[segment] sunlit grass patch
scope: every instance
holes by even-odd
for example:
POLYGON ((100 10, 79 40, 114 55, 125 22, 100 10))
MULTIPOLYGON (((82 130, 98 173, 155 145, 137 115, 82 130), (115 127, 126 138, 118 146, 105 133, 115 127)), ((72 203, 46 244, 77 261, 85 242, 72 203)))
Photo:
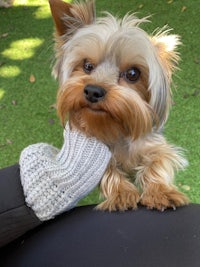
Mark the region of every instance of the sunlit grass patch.
POLYGON ((26 39, 18 40, 11 43, 9 48, 5 49, 2 53, 3 56, 13 60, 22 60, 30 58, 35 55, 35 49, 40 46, 43 42, 43 40, 38 38, 28 38, 26 39))
MULTIPOLYGON (((15 6, 25 5, 28 6, 39 6, 37 5, 42 6, 44 5, 49 6, 47 5, 48 1, 49 0, 38 0, 40 1, 36 0, 15 0, 14 3, 15 6)), ((68 3, 72 2, 72 0, 65 0, 65 2, 69 2, 68 3)))
POLYGON ((0 88, 0 101, 2 99, 5 93, 5 91, 4 90, 0 88))
POLYGON ((0 68, 0 77, 7 78, 15 77, 18 76, 21 72, 19 67, 17 66, 4 66, 0 68))
POLYGON ((38 19, 43 19, 47 18, 51 16, 49 6, 45 5, 40 7, 39 7, 37 11, 35 13, 35 17, 38 19))
POLYGON ((40 1, 36 0, 30 0, 32 1, 28 0, 15 0, 14 5, 17 6, 23 5, 30 6, 38 6, 38 2, 40 6, 43 5, 47 5, 48 1, 49 0, 38 0, 40 1))

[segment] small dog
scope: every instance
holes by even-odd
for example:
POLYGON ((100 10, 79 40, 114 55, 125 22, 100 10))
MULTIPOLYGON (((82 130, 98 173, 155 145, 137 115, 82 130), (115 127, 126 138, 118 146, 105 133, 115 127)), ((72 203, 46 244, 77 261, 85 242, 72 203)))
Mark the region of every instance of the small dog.
POLYGON ((188 204, 188 198, 176 188, 173 183, 175 170, 182 169, 187 165, 187 161, 183 158, 181 149, 167 143, 161 132, 167 119, 171 103, 171 93, 170 89, 172 72, 176 69, 179 58, 176 48, 180 43, 179 36, 169 34, 169 29, 165 28, 153 36, 149 36, 146 32, 139 27, 141 23, 146 22, 147 18, 138 19, 134 14, 128 14, 122 19, 116 18, 108 13, 103 18, 96 18, 94 1, 92 0, 71 4, 58 0, 49 0, 52 14, 56 28, 55 38, 56 42, 56 61, 53 71, 54 76, 58 78, 60 87, 58 91, 57 103, 58 113, 63 125, 68 117, 72 128, 76 128, 89 136, 93 136, 108 145, 112 153, 112 158, 109 166, 100 184, 101 192, 105 199, 97 208, 103 210, 113 211, 118 210, 136 209, 139 202, 150 209, 164 210, 188 204))

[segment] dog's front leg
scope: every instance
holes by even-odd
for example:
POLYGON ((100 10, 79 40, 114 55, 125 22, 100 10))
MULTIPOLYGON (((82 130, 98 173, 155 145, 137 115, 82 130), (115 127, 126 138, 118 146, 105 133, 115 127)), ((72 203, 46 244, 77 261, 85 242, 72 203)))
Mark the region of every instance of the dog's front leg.
POLYGON ((137 183, 143 191, 141 198, 140 203, 150 209, 154 208, 159 210, 163 210, 167 208, 176 208, 176 207, 188 204, 188 198, 182 193, 178 191, 177 187, 173 184, 174 180, 174 174, 178 169, 182 169, 186 166, 187 162, 182 156, 180 149, 173 146, 165 142, 162 143, 148 146, 143 151, 142 161, 140 165, 136 168, 137 172, 136 177, 136 181, 137 183))
POLYGON ((128 180, 125 176, 125 174, 120 170, 110 165, 104 176, 101 181, 100 188, 101 192, 103 196, 106 200, 98 205, 96 209, 103 210, 115 211, 117 210, 124 211, 128 209, 135 209, 137 208, 137 204, 139 201, 139 194, 137 188, 130 182, 128 180))

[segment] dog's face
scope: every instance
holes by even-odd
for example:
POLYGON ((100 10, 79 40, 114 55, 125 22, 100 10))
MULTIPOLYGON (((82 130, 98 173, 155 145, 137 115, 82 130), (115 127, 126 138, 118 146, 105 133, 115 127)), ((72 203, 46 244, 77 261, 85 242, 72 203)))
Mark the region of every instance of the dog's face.
POLYGON ((54 70, 54 74, 59 80, 60 86, 58 94, 58 112, 63 123, 68 113, 71 124, 87 134, 95 137, 106 143, 111 144, 124 137, 134 140, 146 135, 154 129, 162 126, 167 118, 171 102, 170 82, 172 72, 178 61, 178 54, 174 51, 179 42, 179 38, 175 35, 167 35, 167 31, 150 36, 138 26, 147 19, 139 19, 132 15, 127 15, 121 20, 115 18, 109 14, 102 18, 95 18, 94 3, 89 1, 78 4, 70 4, 57 0, 49 0, 57 31, 56 38, 57 60, 54 70))

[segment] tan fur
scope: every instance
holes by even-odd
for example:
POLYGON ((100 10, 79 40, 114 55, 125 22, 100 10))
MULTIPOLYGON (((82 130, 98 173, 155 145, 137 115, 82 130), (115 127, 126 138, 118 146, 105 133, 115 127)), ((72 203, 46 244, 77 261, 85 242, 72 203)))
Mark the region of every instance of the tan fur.
MULTIPOLYGON (((94 104, 89 103, 84 97, 82 93, 85 84, 89 84, 92 83, 91 79, 83 76, 83 78, 79 75, 79 79, 73 78, 69 79, 69 80, 58 93, 58 113, 62 120, 63 124, 64 124, 66 114, 69 113, 71 123, 80 130, 85 132, 87 135, 94 136, 109 145, 116 143, 120 139, 124 137, 132 137, 132 139, 136 139, 140 136, 151 130, 152 124, 151 108, 143 101, 141 99, 135 91, 128 90, 124 93, 120 88, 110 86, 107 90, 107 100, 94 104), (130 124, 129 121, 134 121, 134 124, 130 124)), ((106 88, 105 84, 103 88, 106 88)))
POLYGON ((151 183, 148 186, 141 196, 141 204, 145 206, 150 209, 156 208, 157 209, 162 211, 167 208, 171 208, 175 209, 177 207, 184 205, 188 202, 188 198, 182 193, 178 191, 176 187, 172 185, 160 184, 151 183))
POLYGON ((125 178, 125 174, 118 169, 113 169, 112 165, 111 165, 101 182, 101 187, 103 195, 103 196, 107 199, 96 207, 98 208, 96 209, 113 211, 118 210, 122 211, 126 210, 130 208, 132 209, 136 209, 140 198, 139 192, 135 186, 125 178))
POLYGON ((109 166, 100 184, 101 193, 105 199, 97 208, 110 211, 119 210, 136 209, 138 202, 148 207, 162 210, 188 204, 188 199, 173 185, 175 172, 185 167, 187 162, 182 155, 181 149, 167 143, 161 132, 167 119, 171 104, 171 93, 170 86, 172 78, 172 74, 176 68, 179 56, 175 49, 180 43, 179 37, 175 35, 169 35, 169 31, 164 29, 151 37, 139 27, 140 23, 145 22, 147 18, 139 19, 130 14, 121 19, 116 18, 109 14, 105 17, 95 19, 94 1, 89 1, 72 4, 68 4, 59 0, 51 0, 50 5, 56 28, 56 63, 54 67, 54 74, 59 80, 60 86, 57 99, 58 114, 63 124, 68 117, 71 127, 75 127, 89 136, 93 136, 108 145, 112 153, 112 158, 109 166), (101 100, 94 102, 89 101, 84 94, 84 90, 88 85, 97 86, 103 88, 105 95, 101 100), (140 75, 137 81, 131 82, 125 77, 126 71, 133 67, 140 70, 140 75), (85 61, 89 62, 95 68, 89 73, 85 72, 84 67, 85 61))

